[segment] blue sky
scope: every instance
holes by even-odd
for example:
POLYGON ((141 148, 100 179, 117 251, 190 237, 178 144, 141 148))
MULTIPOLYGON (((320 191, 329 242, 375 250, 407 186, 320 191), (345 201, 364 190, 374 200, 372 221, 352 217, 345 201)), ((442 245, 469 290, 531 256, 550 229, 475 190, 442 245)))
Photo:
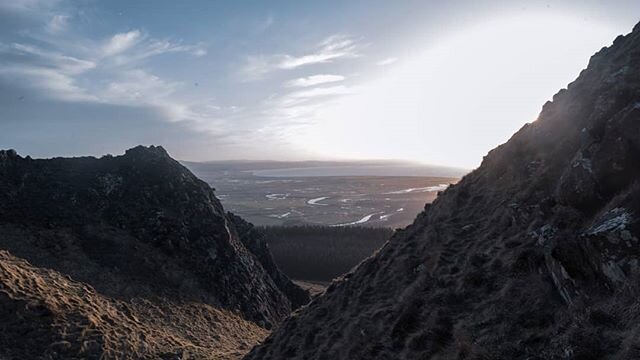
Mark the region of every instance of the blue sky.
POLYGON ((179 1, 6 0, 0 7, 0 146, 38 157, 117 153, 137 144, 162 144, 176 157, 187 160, 256 159, 402 158, 437 164, 474 167, 488 150, 504 140, 527 121, 533 121, 543 102, 574 78, 587 63, 589 55, 611 42, 616 35, 628 32, 639 19, 640 5, 637 1, 179 1))

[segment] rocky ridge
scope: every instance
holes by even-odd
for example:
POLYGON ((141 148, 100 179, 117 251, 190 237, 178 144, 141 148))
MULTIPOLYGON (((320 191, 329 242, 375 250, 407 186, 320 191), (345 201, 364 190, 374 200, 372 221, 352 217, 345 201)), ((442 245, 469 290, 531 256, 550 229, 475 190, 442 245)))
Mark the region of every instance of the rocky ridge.
POLYGON ((545 105, 536 121, 523 127, 506 143, 489 152, 481 166, 442 193, 409 227, 398 232, 378 253, 328 288, 327 292, 287 320, 245 359, 582 359, 635 359, 640 357, 640 286, 640 166, 640 24, 630 34, 618 37, 611 46, 596 53, 577 79, 545 105))
POLYGON ((207 358, 220 356, 236 358, 291 312, 291 299, 299 306, 308 295, 279 273, 267 250, 254 254, 242 241, 234 222, 227 215, 210 187, 169 156, 163 148, 151 146, 131 148, 122 156, 40 159, 19 156, 15 151, 0 151, 0 248, 5 250, 0 261, 0 316, 8 326, 0 335, 0 346, 10 358, 38 354, 54 358, 145 357, 151 358, 181 354, 207 358), (66 352, 50 350, 51 344, 60 342, 66 352), (35 337, 37 344, 19 340, 26 335, 35 337), (77 316, 82 325, 70 330, 77 316), (37 309, 35 317, 29 312, 33 306, 37 309))

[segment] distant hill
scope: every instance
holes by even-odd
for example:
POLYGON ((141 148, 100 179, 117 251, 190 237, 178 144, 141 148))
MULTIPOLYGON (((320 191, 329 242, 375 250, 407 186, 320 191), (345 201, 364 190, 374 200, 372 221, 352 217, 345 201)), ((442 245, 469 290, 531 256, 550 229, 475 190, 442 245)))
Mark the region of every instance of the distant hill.
POLYGON ((405 229, 397 232, 375 256, 364 262, 300 312, 291 317, 244 359, 251 360, 292 359, 589 359, 640 359, 640 136, 640 23, 629 35, 617 37, 612 46, 596 53, 577 79, 545 104, 538 119, 519 130, 509 141, 488 153, 481 166, 447 189, 405 229))
POLYGON ((0 358, 21 359, 46 358, 237 358, 289 314, 292 309, 307 302, 310 296, 295 285, 278 270, 260 236, 250 231, 250 224, 226 213, 210 187, 169 156, 162 147, 134 147, 121 156, 90 157, 37 160, 20 156, 13 151, 0 151, 0 300, 0 358))
POLYGON ((230 160, 226 161, 192 162, 186 161, 181 162, 194 171, 199 172, 242 171, 252 173, 257 176, 276 177, 337 176, 412 176, 435 177, 460 177, 470 170, 443 166, 435 166, 405 161, 383 160, 343 161, 274 161, 230 160))

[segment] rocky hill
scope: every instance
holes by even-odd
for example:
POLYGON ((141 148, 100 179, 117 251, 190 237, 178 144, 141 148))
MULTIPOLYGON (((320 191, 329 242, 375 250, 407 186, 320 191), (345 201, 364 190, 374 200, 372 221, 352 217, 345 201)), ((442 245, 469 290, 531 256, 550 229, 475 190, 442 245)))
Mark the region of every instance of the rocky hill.
POLYGON ((123 156, 115 156, 37 160, 19 156, 13 151, 0 151, 0 249, 4 250, 0 257, 0 358, 175 358, 179 356, 203 358, 237 358, 291 312, 292 301, 299 307, 309 296, 294 285, 275 267, 267 249, 257 250, 243 244, 252 241, 243 229, 240 236, 236 227, 241 220, 227 216, 210 187, 169 156, 163 148, 154 146, 130 148, 123 156))
POLYGON ((506 143, 487 154, 480 167, 449 188, 421 213, 412 225, 397 233, 381 250, 280 326, 262 345, 255 348, 245 359, 604 359, 640 359, 640 221, 640 25, 631 34, 617 38, 613 45, 595 54, 577 80, 553 97, 553 101, 545 104, 538 119, 520 130, 506 143))

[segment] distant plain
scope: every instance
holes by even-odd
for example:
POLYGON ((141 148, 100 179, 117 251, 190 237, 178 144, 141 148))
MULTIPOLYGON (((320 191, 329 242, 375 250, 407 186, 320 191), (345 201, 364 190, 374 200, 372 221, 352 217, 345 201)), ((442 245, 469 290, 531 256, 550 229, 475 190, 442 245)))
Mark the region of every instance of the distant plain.
POLYGON ((294 225, 311 224, 335 226, 357 225, 398 228, 410 224, 426 203, 433 201, 439 192, 457 181, 466 171, 459 169, 438 167, 395 161, 327 162, 221 161, 204 163, 188 162, 183 163, 198 176, 216 189, 216 194, 228 210, 238 214, 256 225, 294 225))

